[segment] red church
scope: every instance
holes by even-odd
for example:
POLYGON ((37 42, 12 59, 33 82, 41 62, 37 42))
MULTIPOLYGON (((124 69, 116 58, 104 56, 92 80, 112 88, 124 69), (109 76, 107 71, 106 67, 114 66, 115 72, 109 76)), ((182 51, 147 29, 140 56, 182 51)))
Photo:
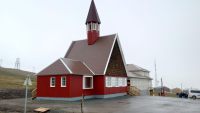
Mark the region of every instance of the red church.
POLYGON ((42 100, 42 99, 53 100, 64 100, 71 101, 80 100, 83 94, 86 99, 93 98, 108 98, 113 97, 122 96, 127 94, 127 75, 125 67, 125 62, 119 39, 117 34, 113 34, 104 36, 100 36, 100 26, 101 22, 93 0, 92 0, 86 21, 87 33, 87 39, 75 41, 72 42, 67 52, 64 57, 57 60, 37 74, 37 99, 42 100))

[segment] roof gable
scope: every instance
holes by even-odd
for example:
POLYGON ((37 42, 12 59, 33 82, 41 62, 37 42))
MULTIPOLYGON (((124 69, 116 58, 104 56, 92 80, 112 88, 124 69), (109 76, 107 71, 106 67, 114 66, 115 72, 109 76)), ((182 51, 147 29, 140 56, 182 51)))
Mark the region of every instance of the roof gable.
POLYGON ((118 39, 119 38, 117 38, 114 44, 114 46, 111 53, 110 57, 108 61, 107 68, 105 69, 106 75, 127 75, 125 67, 124 59, 123 59, 121 50, 120 49, 118 42, 119 42, 118 39))
POLYGON ((70 69, 72 74, 85 75, 93 75, 93 73, 87 65, 83 62, 76 60, 69 59, 65 58, 62 58, 62 60, 64 63, 64 64, 68 65, 66 66, 70 68, 68 69, 70 69))
POLYGON ((66 69, 65 65, 64 65, 60 59, 57 60, 47 67, 38 73, 37 75, 50 75, 63 74, 70 73, 70 70, 66 69))
POLYGON ((74 41, 71 45, 69 50, 67 52, 65 56, 65 58, 73 59, 74 60, 78 60, 86 63, 89 68, 95 73, 93 74, 100 75, 105 74, 105 69, 107 66, 108 61, 113 48, 114 44, 116 40, 117 36, 116 34, 112 35, 104 36, 99 37, 98 41, 93 45, 89 45, 87 44, 87 40, 74 41))
POLYGON ((112 34, 114 35, 103 36, 99 37, 99 40, 93 45, 89 45, 87 44, 87 40, 74 41, 69 48, 65 56, 65 58, 67 58, 84 62, 86 65, 87 63, 88 68, 92 70, 95 75, 105 75, 108 67, 115 43, 118 47, 118 50, 120 54, 123 64, 123 66, 125 66, 125 62, 123 53, 121 47, 119 39, 117 34, 112 34))
POLYGON ((93 73, 84 62, 72 60, 73 59, 61 58, 60 58, 50 65, 37 74, 38 75, 53 75, 68 74, 86 75, 94 75, 93 73))

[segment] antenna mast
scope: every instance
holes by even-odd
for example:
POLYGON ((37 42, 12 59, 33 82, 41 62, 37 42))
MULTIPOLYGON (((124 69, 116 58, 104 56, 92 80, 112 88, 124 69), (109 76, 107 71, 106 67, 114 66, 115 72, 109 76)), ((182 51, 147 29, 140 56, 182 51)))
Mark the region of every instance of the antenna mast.
POLYGON ((2 67, 3 59, 0 59, 0 67, 2 67))
POLYGON ((20 69, 20 58, 16 58, 15 67, 15 69, 20 69))

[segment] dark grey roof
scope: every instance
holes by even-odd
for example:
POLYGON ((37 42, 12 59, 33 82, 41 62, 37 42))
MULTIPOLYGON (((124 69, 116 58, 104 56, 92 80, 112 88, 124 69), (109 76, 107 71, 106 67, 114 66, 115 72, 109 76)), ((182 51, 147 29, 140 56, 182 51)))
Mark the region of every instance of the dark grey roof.
POLYGON ((134 64, 126 64, 126 67, 127 71, 136 72, 136 71, 140 71, 149 72, 148 70, 138 66, 134 64))
POLYGON ((72 60, 73 59, 61 58, 60 58, 50 65, 37 74, 38 75, 54 75, 69 74, 85 75, 93 75, 93 73, 87 66, 84 62, 72 60))
POLYGON ((128 73, 128 77, 133 78, 147 79, 152 80, 152 78, 148 76, 138 73, 136 72, 140 72, 149 73, 149 71, 136 65, 132 64, 126 64, 126 69, 128 73))
POLYGON ((67 58, 80 61, 85 62, 90 69, 97 75, 100 75, 105 74, 105 71, 107 68, 108 63, 112 52, 115 41, 116 39, 117 41, 117 34, 115 34, 113 35, 103 36, 99 37, 98 41, 94 44, 92 45, 88 45, 87 40, 83 40, 77 41, 72 42, 72 43, 69 50, 68 51, 65 56, 65 58, 67 58))
POLYGON ((76 41, 73 41, 66 54, 65 57, 58 60, 53 63, 37 74, 38 75, 51 75, 64 74, 68 74, 91 75, 105 75, 113 50, 115 43, 118 43, 122 57, 122 59, 125 66, 125 62, 124 58, 119 39, 117 34, 112 34, 114 35, 101 36, 96 43, 92 45, 88 45, 87 40, 88 39, 76 41))
POLYGON ((128 74, 127 74, 129 78, 133 78, 146 79, 152 80, 152 78, 148 76, 139 74, 133 72, 133 74, 129 74, 131 73, 129 71, 128 74))
POLYGON ((35 75, 50 75, 61 74, 70 73, 68 69, 66 69, 66 68, 60 59, 57 60, 47 67, 35 75))
POLYGON ((88 66, 83 62, 76 60, 69 59, 67 58, 62 58, 63 63, 68 67, 71 72, 71 74, 87 75, 93 75, 94 74, 90 68, 88 68, 88 66))
POLYGON ((91 2, 91 3, 90 7, 86 21, 86 24, 91 22, 95 22, 100 24, 101 22, 99 18, 99 17, 95 4, 93 0, 91 2))

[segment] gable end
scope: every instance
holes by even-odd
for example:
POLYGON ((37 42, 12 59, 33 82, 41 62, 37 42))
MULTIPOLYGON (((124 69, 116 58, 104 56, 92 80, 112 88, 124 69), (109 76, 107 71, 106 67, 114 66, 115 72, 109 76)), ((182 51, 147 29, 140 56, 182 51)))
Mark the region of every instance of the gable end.
POLYGON ((127 75, 125 67, 125 64, 122 51, 121 52, 120 46, 118 41, 119 41, 117 38, 114 44, 113 50, 112 50, 110 58, 108 64, 106 71, 106 73, 104 74, 109 75, 120 75, 118 76, 122 75, 126 75, 125 76, 127 75))

